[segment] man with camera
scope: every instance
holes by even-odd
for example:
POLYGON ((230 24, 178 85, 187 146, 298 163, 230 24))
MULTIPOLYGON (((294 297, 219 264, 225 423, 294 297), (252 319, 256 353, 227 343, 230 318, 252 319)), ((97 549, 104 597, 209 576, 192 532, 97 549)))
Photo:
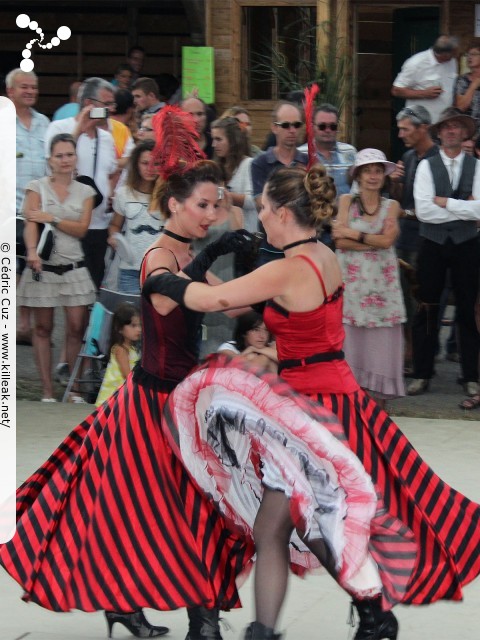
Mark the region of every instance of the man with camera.
POLYGON ((111 215, 108 204, 111 193, 111 179, 117 168, 117 159, 113 138, 108 129, 108 116, 115 111, 115 100, 114 87, 104 79, 93 77, 86 80, 82 85, 79 92, 80 111, 77 116, 53 122, 49 126, 46 133, 45 147, 46 155, 50 154, 49 145, 53 136, 59 133, 70 133, 77 141, 77 169, 80 176, 86 176, 93 180, 97 192, 96 205, 93 211, 92 220, 86 235, 82 241, 86 263, 96 287, 99 288, 103 279, 105 267, 105 255, 107 247, 108 227, 111 215))

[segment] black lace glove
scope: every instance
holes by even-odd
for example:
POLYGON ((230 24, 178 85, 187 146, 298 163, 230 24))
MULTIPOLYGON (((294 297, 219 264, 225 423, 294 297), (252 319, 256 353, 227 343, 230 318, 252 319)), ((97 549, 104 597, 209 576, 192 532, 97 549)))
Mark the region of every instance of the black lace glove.
POLYGON ((217 239, 205 247, 182 271, 194 281, 199 282, 203 281, 206 273, 215 260, 219 257, 233 252, 236 254, 249 253, 252 249, 255 238, 251 233, 243 229, 241 230, 226 232, 217 239))
POLYGON ((145 279, 142 289, 142 295, 148 299, 152 293, 156 293, 167 296, 182 306, 184 302, 185 291, 191 281, 171 273, 164 273, 159 275, 152 275, 145 279))

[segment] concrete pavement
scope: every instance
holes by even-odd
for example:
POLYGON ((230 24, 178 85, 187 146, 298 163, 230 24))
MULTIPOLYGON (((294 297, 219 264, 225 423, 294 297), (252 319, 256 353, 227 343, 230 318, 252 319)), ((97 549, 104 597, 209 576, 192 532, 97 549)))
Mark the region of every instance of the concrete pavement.
MULTIPOLYGON (((480 503, 480 432, 478 423, 469 421, 399 418, 398 422, 414 445, 442 478, 472 499, 480 503)), ((314 575, 305 580, 291 576, 288 596, 281 619, 280 629, 284 630, 286 640, 346 640, 352 638, 352 629, 346 625, 350 599, 327 575, 314 575)), ((103 640, 107 635, 102 613, 87 614, 79 611, 63 614, 46 611, 34 604, 27 604, 21 601, 21 589, 4 571, 0 569, 0 640, 103 640)), ((68 432, 89 413, 91 406, 58 405, 43 405, 37 402, 19 401, 17 405, 17 465, 19 483, 43 462, 68 432)), ((465 588, 465 600, 461 603, 442 602, 426 607, 396 607, 395 612, 400 622, 399 640, 473 640, 479 636, 478 609, 480 602, 480 578, 465 588)), ((223 632, 223 640, 235 640, 242 637, 243 630, 253 616, 251 578, 241 589, 244 608, 224 615, 232 629, 223 632)), ((187 628, 186 613, 182 610, 167 613, 147 611, 150 621, 170 627, 172 632, 165 637, 171 640, 184 640, 187 628)), ((123 626, 115 626, 113 634, 116 639, 132 638, 123 626)))

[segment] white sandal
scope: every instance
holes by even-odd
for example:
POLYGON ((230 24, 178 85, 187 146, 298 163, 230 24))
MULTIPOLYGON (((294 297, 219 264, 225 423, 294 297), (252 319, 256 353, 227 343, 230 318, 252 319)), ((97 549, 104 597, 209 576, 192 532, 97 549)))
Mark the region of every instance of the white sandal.
POLYGON ((69 395, 68 402, 75 404, 87 404, 83 397, 74 393, 70 393, 69 395))

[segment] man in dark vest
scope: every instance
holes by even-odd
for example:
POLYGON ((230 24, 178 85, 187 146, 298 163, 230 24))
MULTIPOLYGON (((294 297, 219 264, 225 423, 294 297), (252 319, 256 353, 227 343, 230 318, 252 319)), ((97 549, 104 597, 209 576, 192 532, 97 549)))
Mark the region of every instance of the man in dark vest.
POLYGON ((414 318, 412 330, 413 344, 414 377, 408 388, 409 395, 417 395, 427 391, 433 372, 438 326, 438 312, 441 293, 445 285, 446 273, 450 269, 457 310, 457 320, 462 372, 466 391, 469 396, 478 396, 478 364, 480 341, 474 318, 474 305, 478 291, 480 259, 477 235, 477 223, 480 219, 480 161, 462 152, 462 141, 473 136, 475 129, 475 120, 452 107, 442 111, 439 121, 430 128, 432 137, 440 139, 440 153, 421 161, 417 170, 414 183, 415 212, 421 222, 420 233, 422 240, 418 257, 419 308, 414 318))

